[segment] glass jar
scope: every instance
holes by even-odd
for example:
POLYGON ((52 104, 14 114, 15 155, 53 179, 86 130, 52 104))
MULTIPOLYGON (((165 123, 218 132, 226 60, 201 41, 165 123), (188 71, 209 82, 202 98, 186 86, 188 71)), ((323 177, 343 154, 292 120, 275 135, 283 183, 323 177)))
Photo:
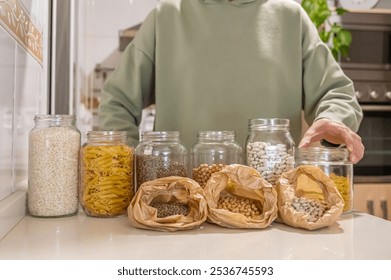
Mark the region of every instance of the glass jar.
POLYGON ((294 142, 290 134, 290 123, 288 119, 276 118, 267 119, 259 118, 254 118, 249 120, 248 128, 249 132, 246 143, 246 165, 254 168, 260 172, 261 176, 274 186, 281 174, 294 168, 294 142))
POLYGON ((310 147, 308 148, 302 148, 297 150, 296 155, 296 166, 303 165, 312 165, 317 166, 323 170, 331 179, 334 183, 344 200, 345 205, 343 210, 345 213, 352 211, 353 207, 353 165, 349 160, 349 151, 345 148, 337 148, 315 147, 310 147))
POLYGON ((182 143, 180 139, 180 133, 177 131, 145 131, 141 133, 140 142, 136 148, 135 152, 136 156, 136 182, 137 188, 145 182, 164 177, 175 176, 187 177, 188 171, 188 155, 187 150, 182 143))
POLYGON ((127 209, 134 195, 134 148, 127 145, 127 133, 124 131, 91 131, 87 133, 87 140, 80 150, 80 181, 79 200, 84 211, 88 216, 99 217, 112 217, 127 215, 127 209))
POLYGON ((78 210, 78 179, 79 169, 78 165, 81 136, 80 132, 76 126, 76 117, 72 115, 36 115, 34 119, 35 125, 29 134, 28 185, 28 200, 27 204, 29 212, 32 216, 43 217, 58 217, 76 214, 78 210))
POLYGON ((197 142, 192 146, 191 152, 192 178, 197 181, 203 188, 212 174, 221 170, 225 166, 231 164, 243 164, 243 148, 235 140, 235 135, 234 131, 199 131, 197 137, 197 142))

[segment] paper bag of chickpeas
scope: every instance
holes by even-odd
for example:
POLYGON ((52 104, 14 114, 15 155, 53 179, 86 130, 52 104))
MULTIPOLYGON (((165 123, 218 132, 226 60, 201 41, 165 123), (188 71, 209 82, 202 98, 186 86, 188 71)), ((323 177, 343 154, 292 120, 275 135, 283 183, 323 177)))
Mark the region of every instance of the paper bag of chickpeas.
POLYGON ((198 183, 191 179, 177 176, 171 176, 145 182, 139 188, 136 194, 132 200, 128 208, 128 218, 134 227, 162 231, 171 231, 186 230, 194 228, 206 221, 207 217, 207 204, 205 199, 203 190, 198 183))
POLYGON ((268 227, 274 220, 277 216, 277 194, 275 189, 271 184, 264 180, 256 169, 247 166, 236 164, 224 167, 221 171, 214 173, 208 181, 204 189, 205 195, 208 205, 208 221, 224 227, 235 228, 257 228, 259 229, 268 227))
POLYGON ((337 221, 343 211, 344 205, 343 199, 333 181, 317 166, 303 165, 282 174, 277 184, 278 204, 278 221, 294 227, 313 230, 329 226, 337 221))

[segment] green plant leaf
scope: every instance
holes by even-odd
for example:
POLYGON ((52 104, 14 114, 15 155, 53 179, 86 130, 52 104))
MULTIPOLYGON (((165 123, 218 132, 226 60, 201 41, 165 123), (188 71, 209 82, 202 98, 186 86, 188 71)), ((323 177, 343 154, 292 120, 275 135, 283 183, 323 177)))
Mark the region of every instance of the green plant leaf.
POLYGON ((308 0, 303 0, 301 4, 301 5, 306 12, 309 13, 309 11, 311 11, 312 6, 312 2, 314 1, 308 0))
POLYGON ((319 35, 322 41, 326 43, 328 43, 330 39, 331 33, 331 32, 325 30, 321 30, 319 33, 319 35))
POLYGON ((332 54, 334 58, 334 59, 338 61, 339 57, 339 52, 337 50, 333 49, 331 49, 332 54))
POLYGON ((349 53, 349 48, 350 50, 349 46, 344 45, 342 46, 341 46, 340 50, 341 56, 346 57, 348 57, 349 53))
MULTIPOLYGON (((331 51, 334 58, 338 60, 340 56, 347 57, 349 52, 349 48, 352 40, 352 37, 350 32, 342 28, 341 24, 335 23, 330 23, 330 17, 334 14, 329 8, 326 0, 303 0, 301 4, 303 8, 307 13, 314 24, 318 30, 319 35, 322 41, 326 43, 329 47, 331 51)), ((334 13, 341 15, 347 13, 348 11, 342 8, 336 8, 334 13)))
POLYGON ((331 27, 331 32, 332 32, 336 34, 340 32, 342 28, 341 26, 336 23, 334 23, 331 27))
POLYGON ((352 37, 350 32, 344 29, 341 29, 339 33, 338 32, 338 37, 341 43, 341 45, 347 46, 351 46, 350 45, 352 41, 352 37))
POLYGON ((348 11, 342 8, 338 7, 337 9, 336 7, 336 11, 337 15, 342 15, 348 12, 348 11))
POLYGON ((331 14, 331 12, 328 7, 327 2, 326 0, 303 0, 301 6, 302 4, 303 9, 306 11, 310 18, 317 28, 321 26, 331 14))

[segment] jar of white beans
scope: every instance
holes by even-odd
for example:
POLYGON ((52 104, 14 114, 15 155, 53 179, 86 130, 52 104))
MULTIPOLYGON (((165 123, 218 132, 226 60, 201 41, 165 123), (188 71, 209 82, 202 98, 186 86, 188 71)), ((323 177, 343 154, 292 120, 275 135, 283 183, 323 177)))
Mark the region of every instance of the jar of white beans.
POLYGON ((245 147, 246 155, 246 165, 254 168, 260 172, 261 176, 274 186, 281 174, 294 168, 294 142, 290 134, 290 123, 288 119, 276 118, 254 118, 249 120, 248 128, 249 132, 245 147))
POLYGON ((88 216, 99 217, 114 217, 126 215, 128 207, 134 195, 134 147, 127 145, 127 133, 124 131, 91 131, 87 133, 87 142, 81 147, 80 156, 80 179, 79 200, 84 211, 88 216))

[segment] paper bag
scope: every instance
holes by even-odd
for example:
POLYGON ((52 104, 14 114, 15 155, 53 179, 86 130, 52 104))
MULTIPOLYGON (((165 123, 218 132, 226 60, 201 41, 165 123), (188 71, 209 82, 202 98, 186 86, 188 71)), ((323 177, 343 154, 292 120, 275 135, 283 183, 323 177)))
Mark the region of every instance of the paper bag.
POLYGON ((256 169, 246 166, 237 164, 233 164, 225 167, 219 172, 212 174, 204 189, 205 195, 208 205, 208 221, 224 227, 235 228, 255 228, 259 229, 268 227, 277 216, 277 194, 275 189, 271 184, 264 180, 256 169), (259 215, 249 217, 240 212, 233 212, 225 209, 219 208, 219 200, 226 197, 230 198, 250 201, 258 207, 259 215))
POLYGON ((128 217, 131 223, 134 227, 161 231, 171 231, 188 230, 196 227, 203 223, 207 218, 207 204, 205 199, 203 190, 197 182, 188 178, 176 176, 171 176, 157 179, 143 183, 139 188, 136 194, 132 200, 128 208, 128 217), (150 206, 156 203, 179 203, 188 207, 188 211, 187 215, 173 215, 159 218, 157 208, 150 206))
POLYGON ((290 171, 283 173, 277 183, 278 205, 278 221, 286 224, 295 227, 313 230, 329 226, 337 221, 343 211, 344 203, 343 199, 332 180, 317 166, 303 165, 290 171), (293 206, 299 198, 303 198, 303 200, 307 200, 319 202, 323 201, 328 206, 322 215, 317 218, 310 218, 309 210, 298 210, 293 206))

